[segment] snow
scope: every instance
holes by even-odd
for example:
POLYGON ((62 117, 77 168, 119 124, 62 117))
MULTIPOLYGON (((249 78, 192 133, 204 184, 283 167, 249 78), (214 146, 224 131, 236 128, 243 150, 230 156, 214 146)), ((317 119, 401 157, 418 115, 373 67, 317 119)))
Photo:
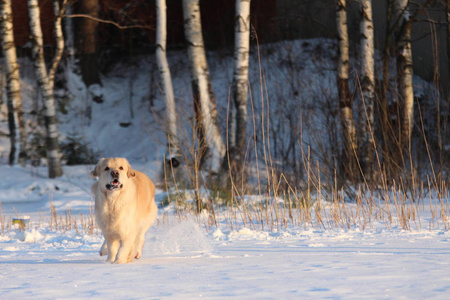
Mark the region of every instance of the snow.
MULTIPOLYGON (((45 174, 45 168, 38 168, 37 174, 28 169, 2 166, 0 170, 0 198, 2 202, 2 215, 8 224, 9 216, 29 215, 32 224, 24 231, 14 227, 6 228, 0 236, 0 290, 2 299, 26 298, 43 299, 65 298, 122 299, 162 298, 175 299, 211 298, 284 299, 382 299, 445 299, 450 289, 450 280, 447 273, 450 266, 450 234, 442 228, 416 230, 388 229, 378 222, 374 229, 362 230, 358 228, 329 230, 291 226, 280 230, 256 230, 243 226, 231 229, 223 223, 207 230, 195 216, 178 216, 161 209, 157 224, 147 232, 143 258, 127 265, 109 265, 98 253, 103 241, 98 230, 82 229, 79 221, 78 229, 50 229, 50 197, 60 215, 64 216, 64 211, 71 209, 75 221, 81 211, 84 218, 89 217, 92 201, 88 186, 94 181, 88 176, 91 166, 64 167, 64 177, 51 181, 38 174, 45 174)), ((425 222, 428 215, 425 208, 421 215, 425 222)), ((145 164, 137 167, 145 170, 145 164)))
MULTIPOLYGON (((160 208, 157 222, 147 233, 142 258, 126 265, 109 265, 98 253, 103 240, 98 229, 93 226, 93 201, 89 186, 95 181, 90 175, 94 165, 64 166, 64 177, 48 180, 46 167, 10 167, 3 164, 0 168, 0 299, 7 299, 107 299, 216 299, 220 298, 267 299, 447 299, 450 288, 448 272, 450 261, 450 237, 448 224, 433 218, 428 201, 438 202, 434 195, 415 206, 421 226, 411 226, 410 230, 403 229, 395 218, 390 227, 375 218, 367 227, 353 225, 348 228, 319 226, 315 219, 309 224, 266 227, 252 226, 239 220, 230 221, 226 211, 217 211, 218 226, 207 224, 208 213, 195 216, 170 207, 160 208), (11 224, 12 218, 28 216, 31 220, 25 231, 11 224)), ((90 146, 102 156, 121 156, 129 158, 134 168, 147 174, 157 183, 165 144, 164 135, 158 129, 163 107, 159 93, 151 112, 148 107, 151 58, 143 58, 139 65, 116 65, 108 77, 103 78, 104 86, 100 92, 106 102, 92 104, 92 121, 84 115, 86 91, 75 74, 69 73, 69 85, 75 99, 66 106, 67 114, 60 114, 60 127, 63 137, 75 133, 83 137, 90 146)), ((311 96, 311 111, 321 104, 314 95, 334 90, 335 76, 331 60, 299 59, 301 55, 313 55, 317 44, 325 44, 325 52, 332 52, 330 44, 319 39, 303 46, 299 43, 291 48, 297 68, 310 73, 319 63, 329 68, 309 75, 303 82, 301 98, 311 96)), ((189 94, 189 80, 183 54, 173 52, 170 57, 178 101, 189 94)), ((213 60, 212 77, 217 99, 226 99, 232 73, 225 60, 213 60)), ((276 78, 286 78, 287 71, 271 69, 280 53, 270 56, 266 75, 269 92, 285 92, 283 84, 276 83, 276 78)), ((22 86, 26 109, 32 107, 35 96, 32 80, 27 76, 22 86)), ((0 137, 0 159, 5 163, 9 146, 7 138, 0 137)), ((243 199, 250 206, 259 204, 264 198, 259 195, 246 195, 243 199)), ((250 76, 254 86, 254 99, 258 99, 258 69, 253 69, 250 76)), ((158 188, 156 197, 159 207, 168 194, 158 188)), ((274 197, 270 202, 282 205, 283 199, 274 197)), ((218 101, 219 111, 223 111, 223 101, 218 101)), ((448 193, 441 198, 448 204, 448 193)), ((188 199, 192 191, 183 191, 188 199)), ((7 132, 3 122, 0 131, 7 132)), ((323 211, 329 205, 324 200, 323 211)))

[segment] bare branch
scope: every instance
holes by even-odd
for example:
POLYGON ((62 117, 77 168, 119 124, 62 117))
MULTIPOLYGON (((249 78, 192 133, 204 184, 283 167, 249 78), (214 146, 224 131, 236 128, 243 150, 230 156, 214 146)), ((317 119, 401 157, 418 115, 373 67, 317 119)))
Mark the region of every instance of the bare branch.
POLYGON ((63 16, 66 18, 86 18, 102 23, 110 24, 120 29, 132 29, 136 28, 147 29, 154 29, 150 26, 144 25, 126 25, 128 26, 121 25, 118 23, 110 20, 106 20, 94 17, 89 15, 83 14, 73 14, 69 16, 63 16))

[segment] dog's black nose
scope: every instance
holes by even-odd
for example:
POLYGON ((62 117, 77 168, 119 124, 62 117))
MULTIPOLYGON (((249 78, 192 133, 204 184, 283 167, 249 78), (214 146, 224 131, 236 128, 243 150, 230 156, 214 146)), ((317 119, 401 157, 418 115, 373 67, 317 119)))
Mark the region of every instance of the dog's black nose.
POLYGON ((113 170, 112 172, 111 170, 111 176, 114 177, 118 177, 119 173, 117 170, 113 170))

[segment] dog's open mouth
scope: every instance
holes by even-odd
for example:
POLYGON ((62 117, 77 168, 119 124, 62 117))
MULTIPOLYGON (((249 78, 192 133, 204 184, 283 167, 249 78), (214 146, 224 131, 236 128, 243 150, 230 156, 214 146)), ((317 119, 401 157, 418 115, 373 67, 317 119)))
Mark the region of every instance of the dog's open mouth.
POLYGON ((111 191, 113 190, 122 188, 123 186, 118 179, 114 179, 112 182, 106 185, 106 188, 111 191))

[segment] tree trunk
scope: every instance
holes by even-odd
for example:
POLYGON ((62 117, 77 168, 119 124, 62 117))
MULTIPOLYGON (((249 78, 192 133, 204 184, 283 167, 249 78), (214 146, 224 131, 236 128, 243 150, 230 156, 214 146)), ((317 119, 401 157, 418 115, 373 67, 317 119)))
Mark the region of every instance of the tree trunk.
POLYGON ((9 163, 14 165, 16 146, 16 129, 15 114, 17 114, 17 120, 19 131, 19 162, 21 166, 25 166, 27 157, 26 154, 26 143, 27 139, 22 105, 22 101, 20 87, 20 81, 19 66, 17 62, 17 58, 13 32, 13 24, 11 4, 11 0, 0 0, 1 26, 1 31, 2 47, 5 58, 6 79, 7 101, 9 125, 11 141, 11 149, 9 163))
MULTIPOLYGON (((446 31, 446 35, 447 41, 446 39, 447 45, 447 65, 449 75, 450 73, 450 0, 447 0, 446 3, 446 18, 447 22, 446 31)), ((450 90, 448 93, 447 100, 450 104, 450 90)))
MULTIPOLYGON (((7 97, 7 101, 8 121, 8 125, 10 140, 10 149, 9 158, 8 162, 10 166, 14 165, 16 150, 16 131, 15 116, 14 109, 13 100, 11 97, 7 97)), ((9 91, 6 93, 9 94, 9 91)))
POLYGON ((48 79, 50 86, 51 90, 53 91, 56 73, 64 51, 64 39, 62 27, 62 17, 68 0, 63 0, 60 7, 59 0, 53 0, 54 16, 55 14, 54 25, 54 32, 56 45, 55 49, 55 53, 52 62, 49 73, 49 78, 48 79))
POLYGON ((165 157, 163 163, 163 176, 168 186, 174 183, 183 186, 188 180, 185 173, 181 171, 185 166, 181 164, 185 160, 180 154, 180 147, 177 132, 177 117, 175 100, 171 74, 166 54, 167 38, 167 11, 166 0, 156 0, 157 27, 156 28, 156 58, 164 97, 165 109, 165 128, 167 141, 165 157))
POLYGON ((236 179, 241 182, 239 174, 243 174, 242 165, 246 142, 247 124, 247 110, 248 88, 249 49, 250 43, 250 0, 236 0, 235 25, 234 65, 233 82, 233 100, 234 104, 232 117, 234 117, 232 130, 231 147, 230 153, 232 174, 237 177, 236 179))
POLYGON ((223 161, 225 154, 225 146, 222 139, 217 121, 217 110, 209 74, 203 40, 200 13, 199 0, 183 0, 183 9, 185 36, 187 41, 190 69, 194 101, 194 106, 196 110, 196 116, 197 122, 200 132, 200 143, 204 143, 205 149, 205 153, 202 157, 202 168, 210 172, 212 176, 218 175, 222 167, 223 161))
MULTIPOLYGON (((447 62, 447 69, 450 78, 450 0, 446 0, 446 17, 447 23, 446 30, 447 62)), ((450 128, 450 114, 444 114, 441 124, 446 124, 443 126, 444 132, 440 134, 444 137, 441 140, 441 149, 444 149, 450 142, 449 134, 450 128)), ((446 100, 444 103, 443 111, 450 112, 450 87, 447 87, 447 95, 446 100)), ((442 160, 442 155, 440 155, 440 156, 442 160)))
POLYGON ((366 176, 370 181, 372 178, 375 146, 373 137, 374 131, 374 117, 375 87, 375 83, 374 68, 375 64, 374 59, 374 38, 372 14, 372 0, 361 0, 361 22, 360 26, 361 34, 361 46, 360 44, 361 64, 362 94, 364 111, 363 115, 365 116, 362 130, 361 151, 361 165, 364 176, 366 176))
POLYGON ((385 43, 383 57, 382 73, 383 79, 381 94, 381 99, 379 107, 380 119, 383 143, 383 165, 389 179, 393 173, 392 148, 395 139, 393 128, 388 111, 388 94, 390 78, 389 77, 389 67, 391 55, 390 51, 392 38, 392 32, 391 28, 392 20, 392 12, 393 0, 388 0, 386 10, 386 20, 385 43))
POLYGON ((166 26, 166 0, 156 0, 157 16, 156 47, 156 55, 158 67, 164 95, 165 107, 165 114, 166 118, 165 122, 167 139, 167 154, 177 153, 179 148, 177 141, 177 122, 175 106, 174 94, 171 75, 166 55, 166 37, 167 33, 166 26))
POLYGON ((65 6, 65 14, 66 18, 64 18, 64 26, 65 46, 65 50, 67 54, 69 57, 73 57, 75 54, 75 36, 74 38, 75 31, 74 26, 74 22, 73 18, 69 17, 73 14, 73 3, 67 3, 65 6))
MULTIPOLYGON (((450 78, 450 0, 446 0, 446 18, 447 22, 446 31, 447 61, 447 69, 450 78)), ((449 135, 450 126, 449 120, 450 122, 450 115, 445 113, 443 119, 440 124, 446 124, 442 127, 444 128, 444 132, 440 134, 445 137, 441 143, 441 148, 445 148, 450 142, 449 135)), ((450 86, 447 89, 447 95, 446 100, 444 103, 443 111, 450 111, 450 86)))
POLYGON ((33 63, 36 78, 43 97, 45 116, 46 138, 46 146, 48 165, 49 177, 52 178, 62 176, 62 170, 58 140, 58 133, 54 95, 52 88, 53 84, 49 80, 45 63, 43 49, 43 43, 42 32, 40 24, 40 10, 38 4, 38 0, 28 0, 28 5, 29 13, 33 63))
POLYGON ((349 88, 348 78, 349 74, 349 46, 347 22, 347 17, 346 0, 337 0, 337 13, 336 18, 337 22, 338 38, 339 45, 338 46, 339 56, 338 60, 337 81, 339 96, 339 107, 341 123, 343 134, 344 152, 342 162, 344 171, 347 179, 355 182, 357 173, 356 164, 356 153, 357 149, 356 136, 356 132, 353 118, 352 99, 349 88))
POLYGON ((413 125, 414 109, 413 80, 413 67, 411 47, 411 29, 412 23, 408 9, 409 0, 396 0, 394 3, 394 13, 398 21, 398 33, 396 42, 397 64, 397 68, 399 87, 400 126, 398 140, 398 147, 396 163, 401 167, 404 167, 405 154, 409 151, 410 144, 413 125))
MULTIPOLYGON (((90 100, 97 102, 103 102, 103 96, 101 90, 102 85, 101 81, 97 55, 97 32, 98 22, 89 18, 84 17, 82 18, 77 18, 76 23, 76 45, 79 58, 79 61, 82 78, 89 92, 90 100)), ((99 0, 79 0, 75 5, 76 13, 83 14, 98 18, 99 0)))

